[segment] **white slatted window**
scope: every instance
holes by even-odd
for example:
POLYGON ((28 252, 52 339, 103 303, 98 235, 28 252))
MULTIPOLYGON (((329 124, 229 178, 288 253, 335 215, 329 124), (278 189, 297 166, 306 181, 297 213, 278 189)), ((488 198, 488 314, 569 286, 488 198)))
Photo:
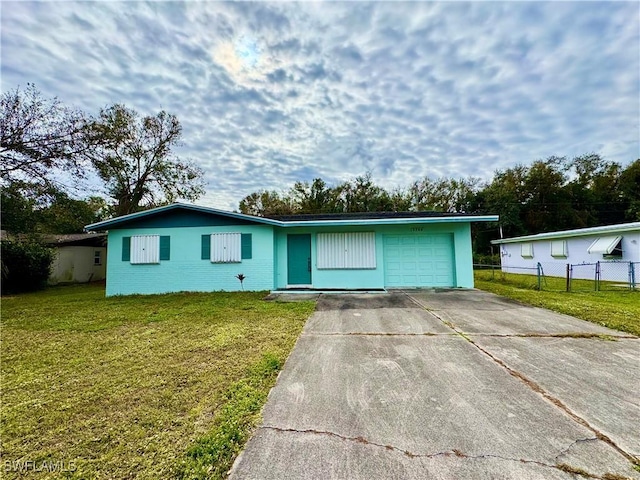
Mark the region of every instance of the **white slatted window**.
POLYGON ((241 262, 241 233, 215 233, 211 235, 211 262, 216 263, 234 263, 241 262))
POLYGON ((317 236, 317 269, 376 269, 375 232, 348 232, 346 233, 319 233, 317 236))
POLYGON ((567 242, 564 240, 557 240, 551 242, 551 256, 557 258, 567 258, 567 242))
POLYGON ((341 269, 345 268, 345 238, 343 233, 321 233, 317 235, 317 269, 341 269))
POLYGON ((155 264, 160 263, 160 235, 140 235, 140 236, 131 236, 130 257, 130 264, 155 264))
POLYGON ((531 243, 523 243, 521 246, 521 256, 524 258, 533 258, 533 244, 531 243))

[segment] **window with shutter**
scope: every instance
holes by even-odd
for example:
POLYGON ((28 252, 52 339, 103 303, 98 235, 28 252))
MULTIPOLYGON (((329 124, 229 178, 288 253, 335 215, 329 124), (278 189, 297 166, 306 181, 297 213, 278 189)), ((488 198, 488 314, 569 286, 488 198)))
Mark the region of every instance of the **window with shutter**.
POLYGON ((212 263, 240 263, 242 256, 241 237, 241 233, 216 233, 211 234, 210 251, 210 258, 212 263))
POLYGON ((317 236, 317 269, 376 269, 375 232, 345 232, 343 233, 319 233, 317 236))
POLYGON ((139 236, 132 236, 130 243, 130 264, 156 264, 160 262, 160 235, 141 235, 139 236))

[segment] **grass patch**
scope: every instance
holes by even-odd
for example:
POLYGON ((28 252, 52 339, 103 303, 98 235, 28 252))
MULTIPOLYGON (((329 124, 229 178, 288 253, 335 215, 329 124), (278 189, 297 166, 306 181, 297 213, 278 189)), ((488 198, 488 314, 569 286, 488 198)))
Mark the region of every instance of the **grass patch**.
POLYGON ((526 304, 544 308, 570 315, 610 328, 630 333, 636 335, 640 335, 640 291, 629 291, 631 290, 589 292, 539 291, 535 290, 535 277, 513 274, 496 274, 493 279, 491 271, 475 271, 475 284, 476 288, 498 294, 526 304))
MULTIPOLYGON (((103 287, 85 285, 52 288, 42 292, 2 298, 1 398, 0 423, 2 434, 1 456, 4 462, 73 462, 75 470, 64 475, 73 478, 174 478, 183 474, 191 478, 214 478, 226 471, 254 425, 278 370, 285 361, 315 303, 311 302, 288 303, 262 302, 263 293, 193 293, 105 298, 103 287), (221 462, 209 470, 208 461, 221 462)), ((60 472, 40 472, 37 478, 60 478, 60 472)), ((3 478, 21 478, 19 473, 5 471, 3 478)))
POLYGON ((260 409, 265 402, 269 391, 275 382, 278 373, 282 365, 278 357, 267 353, 258 364, 249 369, 245 378, 232 384, 224 396, 226 401, 216 418, 210 432, 196 440, 195 444, 188 450, 186 458, 180 466, 178 477, 192 479, 224 478, 249 437, 252 430, 260 420, 260 409))

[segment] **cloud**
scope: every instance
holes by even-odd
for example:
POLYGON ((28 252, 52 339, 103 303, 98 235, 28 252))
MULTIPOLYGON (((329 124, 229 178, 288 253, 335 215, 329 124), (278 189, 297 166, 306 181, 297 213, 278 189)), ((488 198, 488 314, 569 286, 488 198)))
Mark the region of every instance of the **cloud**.
POLYGON ((33 82, 48 96, 58 96, 62 101, 94 114, 109 103, 122 102, 146 115, 165 109, 177 115, 183 125, 183 146, 177 153, 198 163, 205 170, 209 190, 203 201, 221 208, 235 208, 242 197, 259 189, 288 189, 295 180, 310 181, 316 176, 335 183, 371 170, 375 181, 389 188, 404 186, 426 175, 490 177, 494 170, 554 155, 575 155, 595 151, 624 164, 640 156, 640 32, 636 3, 454 2, 257 3, 253 2, 130 2, 126 4, 106 2, 4 2, 1 23, 3 91, 33 82))

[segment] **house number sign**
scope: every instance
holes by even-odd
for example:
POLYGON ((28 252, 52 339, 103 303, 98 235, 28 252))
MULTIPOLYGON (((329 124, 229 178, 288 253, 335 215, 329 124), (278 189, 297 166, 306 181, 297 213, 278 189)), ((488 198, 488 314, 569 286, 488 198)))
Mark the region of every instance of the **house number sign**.
POLYGON ((412 232, 422 232, 424 229, 424 227, 411 227, 410 230, 412 232))

